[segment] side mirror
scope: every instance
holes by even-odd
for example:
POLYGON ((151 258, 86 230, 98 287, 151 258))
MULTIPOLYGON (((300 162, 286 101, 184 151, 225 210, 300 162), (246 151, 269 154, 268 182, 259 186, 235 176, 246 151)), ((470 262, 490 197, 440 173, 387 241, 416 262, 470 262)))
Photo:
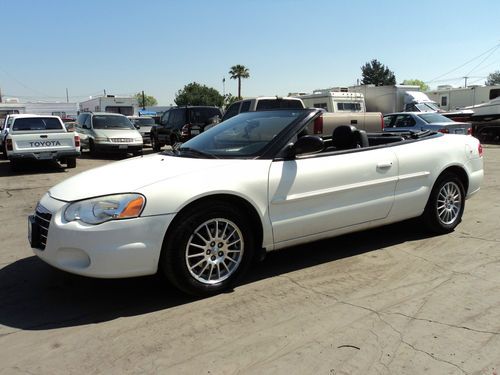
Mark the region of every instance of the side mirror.
POLYGON ((140 129, 140 125, 138 124, 134 124, 134 126, 136 129, 140 129))
POLYGON ((292 159, 298 155, 315 154, 313 153, 321 152, 324 148, 324 142, 321 137, 306 135, 308 136, 303 136, 299 138, 294 144, 290 144, 287 148, 285 152, 285 157, 288 158, 292 158, 292 159))
POLYGON ((85 129, 89 129, 89 127, 88 126, 84 124, 83 126, 82 124, 82 128, 85 129))

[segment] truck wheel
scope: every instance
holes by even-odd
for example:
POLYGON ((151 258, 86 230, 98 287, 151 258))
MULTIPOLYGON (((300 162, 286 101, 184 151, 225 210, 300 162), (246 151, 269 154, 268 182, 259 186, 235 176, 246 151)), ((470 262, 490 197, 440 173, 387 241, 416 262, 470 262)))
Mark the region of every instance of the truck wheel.
POLYGON ((435 233, 442 234, 452 232, 461 221, 465 205, 465 191, 462 182, 454 173, 444 172, 437 180, 432 190, 422 217, 423 220, 428 229, 435 233))
POLYGON ((160 261, 160 268, 173 285, 187 293, 198 296, 207 296, 219 293, 231 287, 235 282, 247 269, 253 258, 254 246, 254 232, 250 223, 245 215, 238 209, 224 202, 217 201, 204 204, 184 213, 178 221, 173 233, 165 238, 160 261))
POLYGON ((151 143, 152 147, 155 152, 159 152, 161 150, 161 146, 158 140, 155 136, 151 136, 151 143))
POLYGON ((7 153, 5 145, 5 142, 2 147, 2 159, 7 159, 7 153))
POLYGON ((76 157, 72 157, 70 158, 66 158, 66 164, 67 168, 75 168, 76 166, 76 157))
POLYGON ((11 159, 10 162, 10 166, 11 170, 16 172, 20 170, 20 162, 17 160, 11 159))
POLYGON ((143 150, 138 150, 140 151, 135 151, 132 153, 134 157, 143 155, 143 150))

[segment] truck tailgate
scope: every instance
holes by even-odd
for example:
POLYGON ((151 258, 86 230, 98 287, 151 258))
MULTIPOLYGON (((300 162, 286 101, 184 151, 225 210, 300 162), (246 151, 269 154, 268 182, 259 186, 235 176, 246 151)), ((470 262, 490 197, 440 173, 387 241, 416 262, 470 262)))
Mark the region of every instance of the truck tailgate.
POLYGON ((74 150, 75 146, 74 133, 56 133, 52 132, 33 134, 24 134, 15 132, 17 133, 11 133, 10 137, 12 140, 13 150, 16 152, 38 152, 53 151, 74 150))

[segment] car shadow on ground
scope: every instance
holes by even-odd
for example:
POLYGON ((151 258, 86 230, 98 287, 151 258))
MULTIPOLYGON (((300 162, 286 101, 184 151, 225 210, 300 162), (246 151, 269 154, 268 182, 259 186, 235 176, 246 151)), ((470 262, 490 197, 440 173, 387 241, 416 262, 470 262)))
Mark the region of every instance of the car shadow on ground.
MULTIPOLYGON (((159 276, 142 277, 125 279, 96 279, 77 276, 56 270, 34 256, 19 260, 0 269, 0 325, 27 330, 44 330, 103 322, 122 317, 139 315, 182 305, 198 300, 181 293, 169 285, 159 276)), ((264 261, 256 264, 249 270, 248 275, 240 281, 239 286, 306 268, 380 249, 393 245, 428 237, 427 232, 416 230, 413 222, 404 222, 379 228, 295 247, 280 251, 270 253, 264 261)))
MULTIPOLYGON (((106 153, 98 152, 100 153, 91 154, 88 150, 84 150, 81 154, 80 159, 106 160, 115 161, 121 160, 133 157, 132 153, 122 153, 116 152, 106 153)), ((151 154, 156 153, 152 148, 143 148, 143 155, 147 155, 151 154)))
POLYGON ((64 165, 60 165, 60 164, 54 161, 38 161, 34 162, 26 161, 19 162, 14 169, 11 165, 10 161, 6 160, 0 160, 0 177, 14 176, 19 175, 29 175, 51 173, 64 173, 66 169, 64 165))

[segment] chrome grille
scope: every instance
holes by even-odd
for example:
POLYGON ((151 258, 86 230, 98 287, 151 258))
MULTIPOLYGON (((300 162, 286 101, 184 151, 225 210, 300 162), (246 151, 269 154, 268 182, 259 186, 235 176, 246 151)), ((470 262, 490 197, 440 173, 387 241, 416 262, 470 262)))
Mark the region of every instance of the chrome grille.
POLYGON ((41 250, 45 250, 48 233, 49 228, 52 215, 49 210, 40 204, 38 204, 35 211, 35 220, 39 227, 39 233, 40 237, 39 240, 41 244, 41 250))
POLYGON ((131 138, 110 138, 111 141, 115 143, 128 143, 133 142, 133 139, 131 138))

